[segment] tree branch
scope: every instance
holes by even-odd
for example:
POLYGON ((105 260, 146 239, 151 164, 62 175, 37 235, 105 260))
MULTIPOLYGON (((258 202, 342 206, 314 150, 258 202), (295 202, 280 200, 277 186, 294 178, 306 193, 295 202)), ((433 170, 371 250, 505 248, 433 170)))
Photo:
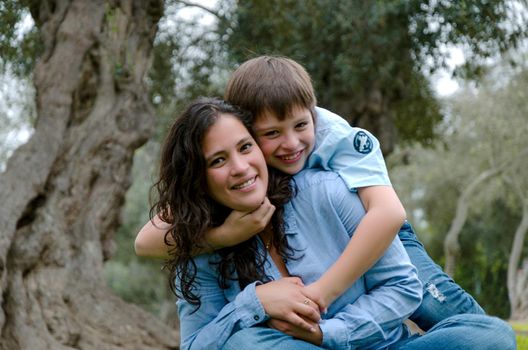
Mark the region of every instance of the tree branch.
POLYGON ((227 22, 227 18, 216 11, 201 4, 191 2, 184 0, 178 0, 175 2, 181 4, 187 7, 196 7, 205 11, 214 16, 219 20, 223 22, 227 22))
POLYGON ((528 154, 528 148, 525 148, 512 158, 505 161, 496 167, 485 170, 470 183, 462 192, 457 204, 456 213, 449 230, 444 241, 444 250, 446 259, 445 266, 445 272, 451 276, 453 276, 455 271, 456 257, 460 249, 458 239, 459 235, 466 220, 469 207, 468 203, 469 199, 482 183, 491 178, 501 173, 506 168, 512 165, 514 161, 528 154))
POLYGON ((510 254, 508 266, 507 281, 508 295, 510 302, 510 318, 516 319, 527 316, 523 314, 521 299, 522 295, 525 291, 526 275, 526 266, 519 268, 526 235, 528 228, 528 194, 523 186, 521 182, 524 178, 523 174, 509 176, 505 173, 503 177, 506 183, 512 188, 514 193, 519 197, 522 209, 522 218, 515 232, 510 254))

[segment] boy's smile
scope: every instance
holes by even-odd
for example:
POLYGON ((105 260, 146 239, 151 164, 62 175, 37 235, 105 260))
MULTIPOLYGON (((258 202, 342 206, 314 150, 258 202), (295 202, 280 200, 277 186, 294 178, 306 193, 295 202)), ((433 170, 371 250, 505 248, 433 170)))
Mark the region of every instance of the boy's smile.
POLYGON ((254 126, 256 137, 268 165, 280 170, 285 173, 293 175, 302 170, 308 158, 314 147, 315 139, 315 134, 313 117, 309 109, 297 106, 291 109, 291 113, 281 120, 273 112, 269 111, 260 115, 255 119, 254 126))

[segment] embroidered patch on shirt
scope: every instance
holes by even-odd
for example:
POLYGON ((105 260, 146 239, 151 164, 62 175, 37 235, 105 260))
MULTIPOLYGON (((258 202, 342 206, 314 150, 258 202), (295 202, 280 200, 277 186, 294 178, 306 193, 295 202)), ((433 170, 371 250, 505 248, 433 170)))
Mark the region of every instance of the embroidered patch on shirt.
POLYGON ((371 152, 373 147, 373 144, 371 139, 365 132, 361 131, 358 131, 354 138, 353 144, 356 151, 363 154, 367 154, 371 152))

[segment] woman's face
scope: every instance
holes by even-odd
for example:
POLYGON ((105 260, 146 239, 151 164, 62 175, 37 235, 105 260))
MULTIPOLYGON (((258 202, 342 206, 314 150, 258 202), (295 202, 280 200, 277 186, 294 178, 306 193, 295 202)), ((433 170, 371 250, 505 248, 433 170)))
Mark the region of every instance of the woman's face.
POLYGON ((266 195, 268 180, 268 174, 266 164, 261 151, 247 129, 236 117, 229 114, 222 114, 206 133, 202 142, 202 148, 206 162, 206 177, 208 194, 219 203, 229 208, 241 211, 250 211, 256 209, 263 201, 266 195))

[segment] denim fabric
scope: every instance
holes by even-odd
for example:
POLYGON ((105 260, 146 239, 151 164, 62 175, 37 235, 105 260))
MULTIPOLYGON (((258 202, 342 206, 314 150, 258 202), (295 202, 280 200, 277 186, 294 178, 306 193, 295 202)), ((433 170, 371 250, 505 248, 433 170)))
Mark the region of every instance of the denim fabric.
POLYGON ((410 318, 414 322, 422 329, 426 331, 441 321, 455 315, 467 313, 476 314, 486 314, 473 297, 464 290, 445 273, 440 266, 435 263, 426 252, 422 243, 418 239, 410 223, 406 222, 401 228, 398 235, 404 246, 412 262, 417 268, 418 272, 418 276, 423 286, 423 300, 421 305, 410 318))
MULTIPOLYGON (((440 322, 425 334, 421 336, 417 335, 406 337, 388 347, 389 350, 510 350, 516 349, 515 334, 507 323, 497 318, 483 315, 464 314, 450 317, 440 322)), ((239 350, 246 349, 265 350, 269 349, 278 350, 318 350, 322 348, 300 340, 295 339, 279 331, 262 327, 254 327, 239 331, 228 340, 223 349, 228 350, 239 350)), ((366 349, 363 347, 331 348, 336 350, 347 349, 366 349)))
POLYGON ((380 185, 390 185, 387 169, 381 150, 379 141, 369 131, 359 128, 350 126, 347 121, 335 114, 323 108, 316 107, 316 121, 315 125, 316 139, 315 146, 306 163, 304 168, 319 168, 337 172, 343 179, 349 189, 354 191, 360 187, 380 185), (358 148, 358 136, 362 136, 369 146, 366 152, 358 148))
POLYGON ((398 342, 390 346, 388 350, 442 350, 446 349, 453 350, 516 350, 516 344, 515 334, 511 327, 505 322, 497 318, 484 315, 470 314, 462 314, 449 317, 439 322, 426 333, 420 337, 416 335, 398 342))
MULTIPOLYGON (((362 348, 367 349, 384 348, 400 339, 405 330, 402 322, 411 315, 421 302, 422 287, 417 277, 415 268, 411 263, 400 241, 397 237, 379 261, 360 278, 331 305, 320 324, 323 335, 323 347, 334 349, 362 348)), ((336 173, 317 170, 304 170, 295 176, 297 193, 285 207, 286 237, 290 245, 296 252, 296 259, 288 259, 286 265, 291 275, 300 276, 307 285, 316 280, 335 262, 349 242, 352 234, 365 212, 358 195, 349 191, 341 178, 336 173)), ((183 300, 178 300, 181 329, 181 349, 217 349, 222 347, 228 339, 242 330, 257 326, 267 319, 262 306, 256 295, 254 283, 241 290, 235 281, 226 289, 219 288, 216 265, 210 263, 219 257, 215 254, 195 257, 197 271, 195 291, 200 297, 202 304, 199 309, 183 300)), ((275 279, 280 279, 281 275, 269 255, 265 265, 265 273, 275 279)), ((265 249, 259 240, 259 249, 265 249)))
POLYGON ((231 336, 222 349, 225 350, 242 350, 246 349, 257 350, 319 350, 324 349, 310 343, 296 339, 277 330, 264 327, 253 327, 238 331, 238 332, 231 336))

